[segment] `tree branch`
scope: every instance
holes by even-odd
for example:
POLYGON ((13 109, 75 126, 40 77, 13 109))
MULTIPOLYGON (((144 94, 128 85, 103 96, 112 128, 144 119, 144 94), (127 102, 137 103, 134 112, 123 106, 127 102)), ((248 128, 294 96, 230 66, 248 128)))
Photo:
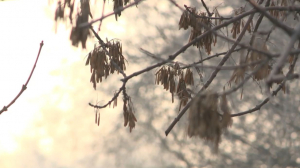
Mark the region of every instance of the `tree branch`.
MULTIPOLYGON (((278 86, 276 90, 272 92, 271 96, 268 97, 262 102, 255 107, 246 111, 235 114, 232 114, 231 117, 235 117, 240 116, 254 112, 258 110, 260 110, 260 108, 264 105, 269 102, 270 98, 276 95, 279 91, 280 90, 281 90, 285 83, 288 78, 284 78, 286 79, 278 86)), ((287 76, 287 77, 293 73, 293 70, 298 59, 298 57, 295 57, 295 58, 286 76, 287 76)))
POLYGON ((0 115, 1 114, 6 111, 7 111, 10 106, 15 103, 15 102, 20 96, 27 88, 27 86, 35 69, 37 62, 39 58, 40 53, 43 45, 44 45, 43 41, 41 41, 40 46, 36 60, 34 65, 28 78, 25 84, 23 84, 21 89, 19 93, 17 95, 8 105, 3 107, 4 108, 0 111, 0 115))
MULTIPOLYGON (((218 66, 223 66, 224 64, 230 56, 231 54, 234 50, 237 45, 238 42, 240 42, 246 31, 248 26, 251 22, 254 16, 254 12, 253 14, 251 14, 246 23, 245 26, 237 39, 236 43, 234 43, 232 47, 231 47, 227 53, 221 61, 218 66)), ((167 129, 165 132, 166 136, 167 136, 172 129, 180 119, 190 106, 192 101, 191 99, 181 111, 179 114, 174 120, 171 124, 167 129)), ((203 86, 198 93, 199 94, 209 86, 220 70, 219 69, 215 69, 208 80, 203 86)), ((210 30, 214 30, 214 27, 213 29, 210 30)), ((208 29, 207 33, 209 31, 208 29)))
POLYGON ((278 74, 280 72, 284 65, 287 59, 287 58, 290 54, 291 49, 293 48, 294 44, 298 39, 299 41, 300 31, 300 24, 299 24, 296 31, 294 33, 289 43, 285 48, 281 55, 280 56, 276 61, 272 70, 273 71, 271 71, 266 83, 267 83, 268 86, 271 86, 274 81, 273 81, 274 76, 278 74))
POLYGON ((86 28, 90 26, 94 23, 100 21, 101 21, 106 18, 110 16, 115 15, 115 14, 124 10, 128 8, 138 4, 140 2, 144 0, 136 0, 136 1, 124 7, 120 7, 115 10, 113 11, 115 12, 112 12, 106 15, 99 18, 86 23, 83 23, 79 25, 79 28, 86 28))

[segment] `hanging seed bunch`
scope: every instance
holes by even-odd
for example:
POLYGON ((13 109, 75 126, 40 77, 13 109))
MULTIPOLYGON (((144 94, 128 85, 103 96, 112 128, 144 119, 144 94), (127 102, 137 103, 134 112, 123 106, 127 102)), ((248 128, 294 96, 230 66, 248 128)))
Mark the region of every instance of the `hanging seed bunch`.
POLYGON ((82 0, 80 1, 81 5, 81 12, 77 14, 76 23, 75 27, 72 28, 70 36, 70 40, 72 41, 72 45, 77 47, 80 41, 82 45, 82 48, 86 48, 86 43, 87 39, 90 34, 89 29, 85 29, 77 27, 80 25, 80 24, 88 22, 89 14, 92 18, 92 16, 90 11, 89 0, 82 0))
MULTIPOLYGON (((294 5, 294 1, 290 0, 277 0, 278 7, 279 6, 286 7, 294 5)), ((287 12, 285 11, 280 11, 280 15, 283 16, 285 16, 283 15, 287 12)), ((286 19, 287 18, 283 19, 286 20, 286 19)))
POLYGON ((99 127, 100 123, 100 114, 99 109, 96 109, 95 107, 95 125, 96 123, 99 127))
MULTIPOLYGON (((247 69, 246 67, 240 67, 242 68, 238 68, 234 70, 232 75, 228 83, 231 87, 231 83, 234 82, 236 84, 237 84, 244 80, 245 73, 247 69)), ((245 55, 245 50, 243 49, 241 50, 240 51, 240 56, 239 65, 241 65, 246 63, 246 59, 244 53, 245 55)))
MULTIPOLYGON (((258 72, 257 72, 253 75, 253 79, 259 81, 265 79, 269 74, 272 68, 269 64, 270 63, 266 63, 263 67, 258 70, 258 72)), ((252 51, 247 61, 247 63, 249 63, 263 60, 266 57, 263 54, 252 51)), ((268 49, 265 41, 263 44, 260 39, 256 39, 254 44, 254 48, 267 52, 268 52, 268 49)), ((255 64, 257 65, 251 65, 250 67, 252 70, 256 68, 256 67, 260 65, 255 64)))
MULTIPOLYGON (((212 23, 211 24, 211 19, 208 17, 207 17, 205 12, 198 12, 197 13, 196 8, 187 8, 190 10, 185 10, 181 16, 179 23, 179 29, 183 28, 183 29, 187 30, 190 25, 191 29, 191 33, 189 38, 189 42, 190 42, 200 35, 206 31, 206 29, 211 29, 212 23), (203 26, 204 24, 205 26, 205 27, 203 26)), ((197 48, 202 47, 200 48, 205 48, 206 51, 209 55, 211 51, 211 47, 212 43, 216 44, 217 40, 216 36, 213 36, 213 33, 210 33, 210 34, 206 36, 197 42, 192 45, 197 46, 197 48)))
POLYGON ((64 7, 62 7, 61 1, 58 1, 57 7, 55 13, 55 21, 58 21, 59 19, 64 20, 64 7))
POLYGON ((181 107, 186 105, 190 97, 189 93, 187 91, 186 86, 189 85, 194 85, 194 83, 193 72, 188 68, 186 69, 184 74, 184 70, 181 70, 180 65, 176 62, 174 66, 164 66, 159 69, 156 73, 155 84, 159 85, 163 85, 164 89, 167 91, 169 90, 172 96, 172 104, 174 101, 174 94, 176 93, 178 96, 180 100, 180 104, 179 111, 181 107), (176 82, 177 80, 178 78, 178 82, 176 82))
MULTIPOLYGON (((116 97, 113 102, 113 108, 116 107, 117 107, 117 97, 116 97)), ((116 95, 116 91, 114 95, 115 97, 116 95)))
POLYGON ((121 15, 121 11, 116 12, 117 9, 118 11, 118 8, 122 7, 131 1, 129 0, 113 0, 114 2, 114 7, 113 8, 116 13, 115 14, 116 21, 118 16, 120 17, 121 15))
MULTIPOLYGON (((293 4, 293 2, 292 1, 284 0, 272 0, 270 6, 271 7, 278 6, 287 7, 293 4)), ((285 11, 273 10, 271 10, 269 11, 271 15, 277 19, 282 16, 284 16, 285 11)), ((298 12, 294 12, 294 19, 298 18, 297 13, 298 12)))
POLYGON ((216 18, 220 18, 222 19, 215 19, 215 23, 214 21, 215 25, 216 26, 217 26, 223 23, 223 19, 222 18, 217 9, 217 7, 213 10, 213 14, 214 13, 216 18))
POLYGON ((189 110, 188 123, 188 128, 187 132, 189 137, 199 137, 203 139, 211 142, 214 144, 214 148, 217 149, 221 139, 221 126, 218 114, 217 107, 217 97, 210 92, 209 92, 204 96, 200 97, 200 96, 195 97, 189 110))
POLYGON ((187 10, 184 11, 181 16, 179 23, 179 31, 182 27, 185 30, 189 28, 189 26, 194 27, 196 26, 196 19, 195 15, 192 14, 196 14, 196 8, 189 8, 191 12, 190 12, 187 10))
POLYGON ((116 42, 114 41, 110 42, 107 42, 105 46, 108 51, 109 55, 106 55, 106 53, 100 45, 99 46, 95 45, 94 49, 88 54, 88 59, 87 57, 86 65, 90 64, 91 73, 92 73, 90 81, 91 83, 92 81, 94 89, 96 89, 96 83, 102 82, 103 78, 107 79, 106 78, 110 75, 108 74, 112 74, 116 71, 119 73, 112 61, 114 61, 116 64, 121 70, 125 70, 126 69, 124 56, 122 54, 122 47, 119 41, 116 42), (111 58, 110 60, 107 58, 111 58))
MULTIPOLYGON (((278 19, 279 16, 281 12, 277 10, 271 10, 269 11, 272 16, 278 19)), ((270 6, 270 7, 279 6, 279 1, 276 1, 272 0, 270 6)))
POLYGON ((220 108, 218 109, 220 109, 220 113, 224 114, 222 115, 221 124, 222 129, 226 129, 231 126, 233 122, 231 117, 231 113, 229 108, 227 99, 226 95, 221 95, 219 99, 220 99, 220 105, 219 103, 220 108))
POLYGON ((177 87, 176 92, 180 100, 179 110, 180 112, 181 107, 184 107, 187 103, 190 97, 190 95, 187 90, 186 87, 186 82, 185 82, 183 73, 181 73, 179 79, 177 87))
POLYGON ((71 6, 71 0, 65 0, 64 3, 64 9, 66 6, 69 7, 71 6))
MULTIPOLYGON (((291 66, 297 55, 293 55, 293 54, 289 56, 288 61, 290 65, 290 69, 291 67, 291 66)), ((300 42, 298 42, 298 49, 300 49, 300 42)))
POLYGON ((135 122, 137 122, 137 120, 134 114, 135 113, 134 109, 133 104, 130 97, 126 94, 126 90, 124 88, 123 93, 123 103, 124 101, 123 107, 124 123, 124 127, 129 126, 130 132, 132 131, 132 130, 135 126, 135 122))
POLYGON ((126 70, 125 59, 123 55, 122 54, 122 46, 120 42, 118 41, 114 41, 114 40, 112 41, 107 41, 107 43, 106 44, 109 51, 109 56, 111 56, 110 67, 110 73, 113 74, 116 70, 119 74, 119 71, 115 65, 113 65, 113 62, 117 64, 117 65, 122 71, 126 70))
POLYGON ((218 152, 218 146, 221 140, 222 129, 225 129, 232 124, 230 113, 226 97, 221 97, 220 104, 219 102, 220 107, 219 108, 223 114, 223 118, 220 117, 218 111, 218 97, 212 91, 208 91, 202 96, 197 95, 194 99, 190 108, 189 109, 188 124, 187 133, 189 137, 199 137, 214 144, 214 152, 218 152))
MULTIPOLYGON (((245 22, 242 18, 241 20, 239 20, 233 23, 232 30, 231 28, 232 37, 235 39, 238 34, 240 34, 241 30, 245 27, 245 22)), ((239 15, 245 12, 245 8, 243 7, 241 7, 237 9, 234 12, 235 16, 239 15)), ((247 28, 247 30, 250 34, 253 27, 253 22, 251 19, 251 22, 247 28)))

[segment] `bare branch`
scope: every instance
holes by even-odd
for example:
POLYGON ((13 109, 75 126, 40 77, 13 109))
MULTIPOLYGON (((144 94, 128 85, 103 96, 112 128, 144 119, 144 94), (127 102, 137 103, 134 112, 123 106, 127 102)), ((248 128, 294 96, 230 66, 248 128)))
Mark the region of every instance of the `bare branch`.
POLYGON ((3 108, 0 112, 1 115, 4 111, 7 111, 10 106, 15 103, 15 102, 20 96, 27 88, 27 86, 35 69, 37 62, 38 61, 41 50, 44 44, 43 41, 41 41, 40 46, 36 60, 34 65, 28 78, 25 84, 23 84, 21 89, 19 93, 17 95, 8 105, 3 107, 3 108))
POLYGON ((299 39, 300 33, 300 24, 299 24, 296 31, 291 38, 290 42, 289 43, 285 48, 280 56, 276 61, 272 70, 267 80, 267 85, 270 86, 273 82, 273 77, 278 74, 283 67, 286 61, 288 56, 289 56, 290 52, 293 47, 295 42, 299 39))
MULTIPOLYGON (((246 31, 248 26, 251 22, 254 16, 254 14, 251 14, 246 23, 245 26, 237 39, 237 40, 236 44, 235 42, 232 47, 231 47, 227 53, 218 65, 219 66, 223 66, 224 64, 230 56, 231 54, 234 50, 237 45, 237 42, 239 42, 240 42, 246 31)), ((166 136, 167 136, 172 129, 180 119, 190 106, 192 101, 191 99, 181 111, 179 114, 174 120, 171 124, 167 129, 165 132, 166 136)), ((218 69, 216 69, 211 75, 207 82, 205 83, 198 93, 199 94, 209 86, 220 70, 218 69)))
MULTIPOLYGON (((268 103, 271 97, 270 96, 265 99, 265 100, 255 107, 246 111, 235 114, 232 114, 231 117, 235 117, 240 116, 254 112, 258 110, 260 110, 261 107, 267 103, 268 103)), ((276 90, 272 92, 271 96, 275 96, 283 87, 287 79, 287 77, 277 88, 276 90)), ((290 67, 289 71, 286 76, 288 77, 288 76, 292 74, 294 68, 298 59, 298 57, 296 57, 293 62, 291 66, 290 67)))
POLYGON ((262 14, 266 16, 273 24, 277 26, 283 30, 289 35, 291 36, 293 34, 294 30, 278 20, 265 11, 264 9, 260 7, 254 2, 252 1, 254 0, 247 0, 252 6, 262 14))
POLYGON ((211 17, 214 13, 210 13, 210 12, 204 1, 205 0, 201 0, 201 1, 209 16, 211 17))
POLYGON ((121 88, 119 90, 112 98, 109 102, 104 105, 100 106, 96 105, 94 105, 91 103, 89 103, 90 106, 98 109, 107 107, 109 105, 116 99, 117 99, 120 93, 125 89, 126 83, 127 82, 123 82, 123 84, 121 88))
POLYGON ((93 20, 88 23, 84 23, 80 25, 79 24, 79 28, 85 28, 90 26, 94 23, 100 21, 101 21, 106 18, 110 16, 115 15, 115 14, 124 10, 128 8, 138 4, 140 2, 144 0, 136 0, 136 1, 124 7, 120 7, 115 10, 113 10, 115 11, 108 14, 97 19, 93 20))

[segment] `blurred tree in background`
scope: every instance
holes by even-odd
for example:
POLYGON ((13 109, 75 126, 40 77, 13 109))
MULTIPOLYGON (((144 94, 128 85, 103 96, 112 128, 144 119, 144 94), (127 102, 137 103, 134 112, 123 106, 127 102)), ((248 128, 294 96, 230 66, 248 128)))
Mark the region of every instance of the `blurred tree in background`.
MULTIPOLYGON (((300 32, 299 21, 300 2, 295 0, 222 1, 224 2, 202 1, 143 1, 137 0, 132 2, 120 0, 91 2, 87 0, 76 1, 66 0, 64 2, 58 1, 55 16, 56 21, 63 20, 72 24, 70 39, 73 46, 81 44, 84 49, 90 38, 97 38, 93 51, 88 51, 86 65, 90 66, 90 81, 95 89, 102 90, 101 85, 106 82, 120 81, 120 86, 110 98, 103 98, 108 102, 103 104, 90 104, 95 110, 95 121, 99 126, 101 108, 122 105, 124 122, 113 121, 111 134, 104 146, 99 146, 96 140, 93 144, 93 151, 85 163, 91 167, 97 167, 97 150, 104 149, 115 162, 117 167, 300 167, 299 114, 299 81, 292 79, 298 78, 299 69, 297 65, 300 32), (98 35, 108 16, 115 16, 116 22, 124 17, 132 24, 127 30, 134 31, 134 36, 120 41, 117 37, 110 39, 98 35), (123 125, 129 127, 131 134, 121 131, 123 125), (137 11, 134 16, 125 14, 128 9, 137 11), (113 12, 106 14, 104 5, 110 6, 113 12), (93 10, 101 11, 101 17, 96 18, 93 10), (141 158, 140 152, 149 156, 141 158), (114 80, 107 77, 114 75, 114 80), (197 137, 191 139, 185 137, 197 137)), ((112 85, 109 92, 116 86, 112 85)))

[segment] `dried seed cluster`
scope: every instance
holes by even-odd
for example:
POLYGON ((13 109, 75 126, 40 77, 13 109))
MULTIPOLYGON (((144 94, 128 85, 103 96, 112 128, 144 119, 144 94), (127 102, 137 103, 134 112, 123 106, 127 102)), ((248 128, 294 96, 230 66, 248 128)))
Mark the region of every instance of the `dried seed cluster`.
MULTIPOLYGON (((244 80, 245 73, 247 69, 246 67, 240 67, 242 68, 238 68, 234 70, 232 75, 228 83, 231 87, 231 83, 234 82, 236 84, 244 80)), ((247 63, 246 62, 246 58, 244 57, 247 57, 243 54, 245 54, 245 50, 240 50, 240 56, 239 65, 247 63)))
POLYGON ((132 130, 135 126, 135 122, 137 122, 137 120, 134 114, 135 112, 133 105, 133 104, 130 97, 127 95, 125 89, 123 92, 124 97, 123 98, 123 103, 124 101, 123 107, 124 123, 124 127, 129 126, 130 132, 132 131, 132 130))
MULTIPOLYGON (((131 1, 129 0, 113 0, 114 2, 114 7, 113 8, 115 12, 119 7, 122 7, 131 1)), ((115 15, 116 21, 118 16, 120 17, 121 15, 121 11, 119 11, 115 13, 115 15)))
POLYGON ((232 124, 232 120, 231 118, 227 100, 225 95, 220 97, 220 103, 218 103, 218 97, 212 91, 207 91, 205 95, 201 96, 197 95, 194 99, 189 110, 188 123, 187 133, 189 137, 199 137, 210 142, 214 143, 214 152, 218 152, 218 146, 221 140, 222 131, 232 124), (223 114, 221 118, 219 114, 219 109, 221 114, 222 112, 223 114))
POLYGON ((58 19, 64 20, 64 6, 63 8, 60 1, 58 1, 57 7, 55 13, 55 21, 58 21, 58 19))
MULTIPOLYGON (((185 30, 189 28, 190 25, 191 29, 192 27, 191 32, 189 39, 189 43, 190 42, 192 41, 203 33, 207 31, 206 29, 211 29, 212 24, 211 22, 211 18, 207 17, 205 12, 198 12, 197 13, 196 8, 188 8, 189 10, 190 11, 186 10, 182 13, 179 23, 179 29, 184 28, 185 30)), ((206 51, 209 55, 211 51, 211 46, 212 44, 216 45, 217 40, 216 36, 213 35, 213 33, 209 33, 208 35, 203 38, 202 38, 197 42, 192 45, 203 48, 205 48, 206 51)))
POLYGON ((100 112, 98 112, 98 109, 95 109, 95 122, 99 127, 100 123, 100 112))
POLYGON ((122 46, 120 42, 118 41, 109 41, 105 44, 105 48, 108 52, 108 56, 105 50, 103 50, 103 48, 100 44, 99 46, 95 45, 94 49, 88 54, 88 59, 87 57, 86 65, 90 64, 91 73, 92 73, 91 77, 90 82, 94 83, 93 84, 94 89, 96 89, 96 83, 102 82, 102 78, 105 77, 105 80, 109 74, 113 74, 116 70, 119 74, 119 70, 115 67, 118 66, 122 71, 127 69, 126 68, 125 63, 125 59, 122 53, 122 46))
MULTIPOLYGON (((241 20, 239 20, 233 23, 232 30, 231 28, 232 37, 235 39, 238 34, 240 34, 241 30, 245 27, 245 22, 242 18, 241 20)), ((235 16, 239 15, 245 12, 245 8, 243 7, 241 7, 236 10, 235 11, 235 16)), ((253 22, 251 19, 251 22, 247 28, 247 30, 250 34, 253 26, 253 22)))
MULTIPOLYGON (((253 75, 253 79, 259 81, 265 79, 269 74, 272 68, 270 64, 269 66, 269 63, 266 63, 263 67, 258 70, 258 72, 257 72, 253 75)), ((266 57, 263 54, 252 51, 249 58, 248 57, 247 63, 249 63, 263 60, 266 57)), ((256 39, 256 43, 254 45, 255 48, 263 51, 268 52, 268 49, 265 41, 262 46, 261 44, 257 41, 260 39, 256 39)), ((251 70, 255 69, 255 68, 260 65, 252 65, 250 66, 251 70)))
POLYGON ((77 47, 80 41, 82 45, 82 48, 86 48, 86 43, 87 39, 90 34, 89 29, 83 29, 78 27, 80 24, 88 22, 89 14, 92 18, 92 16, 90 11, 89 0, 81 0, 81 12, 77 14, 76 23, 75 27, 72 28, 70 36, 70 40, 72 41, 72 45, 77 47))
MULTIPOLYGON (((289 6, 288 1, 289 0, 271 0, 271 2, 270 7, 279 6, 285 7, 289 6)), ((279 17, 284 15, 285 11, 273 10, 271 10, 269 11, 271 15, 278 19, 279 17)))
POLYGON ((166 67, 166 66, 161 67, 156 73, 155 84, 160 85, 160 84, 164 86, 164 89, 168 91, 169 90, 172 96, 172 104, 174 101, 174 93, 176 93, 180 99, 180 103, 179 110, 184 106, 186 105, 190 97, 190 95, 187 90, 186 87, 188 85, 194 85, 194 82, 193 73, 188 67, 185 71, 180 69, 179 63, 175 63, 175 65, 171 67, 171 66, 166 67), (178 78, 178 82, 176 82, 177 80, 178 78))
POLYGON ((213 13, 214 13, 216 18, 220 18, 222 19, 215 19, 215 26, 219 25, 223 23, 223 20, 217 9, 216 7, 213 11, 213 13))

